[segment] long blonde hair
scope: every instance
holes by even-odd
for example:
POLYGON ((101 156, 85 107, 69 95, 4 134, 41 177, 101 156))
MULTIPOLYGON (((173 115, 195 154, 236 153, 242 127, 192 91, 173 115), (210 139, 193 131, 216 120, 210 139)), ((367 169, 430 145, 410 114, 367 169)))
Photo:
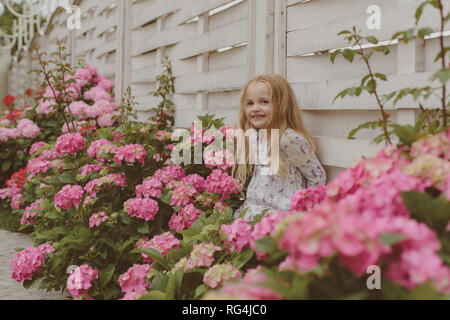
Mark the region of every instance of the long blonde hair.
MULTIPOLYGON (((285 132, 289 128, 302 134, 308 142, 311 148, 310 154, 304 159, 299 159, 302 163, 306 163, 315 153, 316 148, 311 136, 306 129, 302 121, 299 105, 291 86, 281 75, 275 74, 264 74, 255 77, 246 84, 241 93, 240 98, 239 128, 244 131, 253 128, 245 113, 247 91, 250 85, 256 83, 264 83, 268 85, 270 92, 270 99, 273 107, 272 116, 267 127, 269 139, 270 137, 270 129, 279 129, 279 140, 273 143, 272 138, 268 141, 272 141, 270 150, 275 150, 280 144, 281 139, 285 132)), ((247 136, 245 138, 245 164, 236 164, 233 168, 232 175, 240 181, 242 187, 245 183, 247 178, 247 170, 249 163, 249 140, 247 136)), ((284 176, 288 176, 284 161, 280 157, 279 161, 280 175, 284 176)), ((290 143, 288 138, 288 147, 290 147, 290 143)))

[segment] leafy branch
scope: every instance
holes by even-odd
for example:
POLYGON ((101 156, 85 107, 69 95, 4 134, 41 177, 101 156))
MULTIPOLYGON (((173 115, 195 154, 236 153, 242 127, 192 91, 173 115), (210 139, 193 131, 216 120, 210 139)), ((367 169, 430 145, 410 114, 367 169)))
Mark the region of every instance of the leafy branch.
MULTIPOLYGON (((363 91, 367 91, 369 94, 374 96, 380 109, 382 118, 378 121, 365 123, 354 129, 350 133, 348 137, 350 140, 360 129, 381 127, 383 131, 382 138, 385 140, 386 144, 392 144, 390 137, 390 131, 388 133, 389 115, 385 110, 383 98, 381 99, 377 89, 377 79, 383 81, 387 81, 386 75, 379 73, 374 73, 370 65, 369 61, 371 57, 376 51, 384 53, 385 55, 389 53, 389 48, 386 46, 377 46, 365 53, 363 47, 363 41, 365 40, 372 44, 377 45, 379 41, 373 36, 362 37, 354 25, 352 31, 346 30, 342 31, 337 35, 346 35, 345 38, 352 47, 356 47, 356 49, 339 49, 333 52, 330 57, 333 64, 336 57, 341 54, 345 59, 352 63, 356 54, 360 56, 364 62, 369 73, 363 77, 359 86, 348 88, 338 93, 333 102, 339 98, 343 98, 346 96, 360 96, 363 91)), ((381 137, 377 137, 373 142, 378 142, 381 137)))

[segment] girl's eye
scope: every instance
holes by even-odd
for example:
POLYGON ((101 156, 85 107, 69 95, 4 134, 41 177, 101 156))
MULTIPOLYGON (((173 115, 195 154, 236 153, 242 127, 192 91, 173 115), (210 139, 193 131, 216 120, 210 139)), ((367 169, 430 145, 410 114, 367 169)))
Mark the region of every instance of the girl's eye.
POLYGON ((247 106, 252 105, 253 105, 253 102, 247 102, 247 106))

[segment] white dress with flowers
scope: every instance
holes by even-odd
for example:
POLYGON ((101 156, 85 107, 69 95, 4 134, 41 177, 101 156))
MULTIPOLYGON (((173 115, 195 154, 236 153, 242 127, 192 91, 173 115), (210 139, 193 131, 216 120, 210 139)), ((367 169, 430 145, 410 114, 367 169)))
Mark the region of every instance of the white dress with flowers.
POLYGON ((287 129, 280 141, 280 158, 284 159, 286 169, 290 175, 289 177, 284 177, 279 174, 265 174, 270 169, 270 165, 255 165, 252 178, 248 186, 247 191, 246 200, 242 205, 235 213, 235 218, 237 218, 242 210, 248 208, 244 218, 251 219, 267 208, 271 212, 290 211, 290 198, 296 191, 317 186, 326 184, 326 172, 315 154, 303 165, 300 159, 305 159, 310 153, 310 146, 308 142, 302 134, 291 129, 287 129))

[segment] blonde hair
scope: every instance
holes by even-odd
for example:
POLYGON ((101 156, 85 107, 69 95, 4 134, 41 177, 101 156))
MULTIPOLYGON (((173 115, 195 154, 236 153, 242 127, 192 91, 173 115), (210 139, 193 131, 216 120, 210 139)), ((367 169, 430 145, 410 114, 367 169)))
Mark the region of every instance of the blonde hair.
MULTIPOLYGON (((246 97, 249 86, 255 83, 264 83, 268 85, 270 93, 270 98, 273 110, 272 115, 267 126, 268 132, 268 137, 270 137, 270 129, 279 129, 279 140, 274 142, 270 138, 271 144, 270 150, 276 150, 280 144, 281 139, 287 129, 291 129, 302 134, 308 142, 311 148, 310 154, 304 159, 295 159, 297 162, 306 163, 315 153, 316 148, 311 136, 306 129, 302 121, 299 105, 291 86, 281 75, 275 74, 263 74, 252 79, 246 84, 241 93, 240 100, 239 127, 244 131, 253 128, 251 124, 248 120, 245 112, 246 104, 246 97)), ((243 187, 247 179, 247 170, 249 163, 249 147, 248 138, 246 135, 245 140, 245 164, 236 164, 233 168, 232 175, 240 181, 243 187)), ((286 169, 284 161, 280 157, 279 161, 280 175, 285 176, 289 176, 286 169)), ((288 140, 288 148, 292 148, 288 140)))

